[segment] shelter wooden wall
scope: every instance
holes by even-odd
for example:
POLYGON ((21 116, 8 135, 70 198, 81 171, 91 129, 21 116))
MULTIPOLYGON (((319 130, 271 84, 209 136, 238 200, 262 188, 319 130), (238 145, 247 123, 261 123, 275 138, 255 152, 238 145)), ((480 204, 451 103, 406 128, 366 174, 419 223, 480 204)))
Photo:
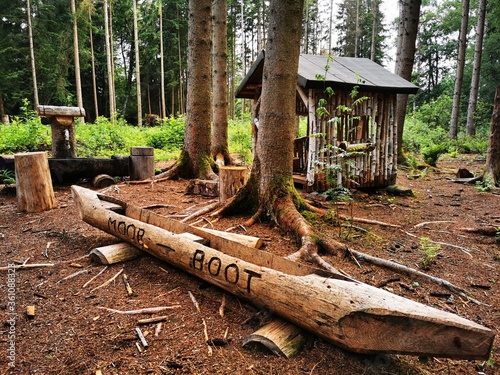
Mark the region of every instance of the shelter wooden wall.
MULTIPOLYGON (((394 117, 396 102, 396 94, 361 92, 353 99, 348 91, 338 91, 329 99, 327 108, 330 114, 327 118, 320 119, 316 113, 316 105, 324 95, 322 90, 308 90, 308 135, 307 150, 303 150, 301 154, 306 154, 308 159, 306 172, 309 183, 317 184, 321 171, 333 164, 343 165, 343 170, 337 174, 338 182, 342 181, 343 186, 352 188, 385 187, 395 183, 397 170, 397 131, 394 117), (356 149, 355 145, 364 146, 368 145, 360 155, 351 157, 349 162, 343 158, 335 147, 341 145, 356 149), (364 101, 354 104, 361 97, 367 97, 364 101), (349 107, 352 111, 341 109, 349 107)), ((302 113, 304 107, 299 107, 302 113)), ((324 186, 314 186, 320 189, 324 186)))

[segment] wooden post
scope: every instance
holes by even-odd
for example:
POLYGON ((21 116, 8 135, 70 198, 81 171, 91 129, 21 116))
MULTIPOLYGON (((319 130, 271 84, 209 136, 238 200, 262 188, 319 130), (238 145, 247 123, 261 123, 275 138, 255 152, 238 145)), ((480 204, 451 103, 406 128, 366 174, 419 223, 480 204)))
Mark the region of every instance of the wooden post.
POLYGON ((240 188, 244 186, 249 176, 249 171, 246 167, 232 166, 228 166, 224 167, 219 167, 219 198, 221 203, 223 203, 236 194, 240 188))
POLYGON ((54 195, 47 155, 45 152, 34 152, 30 153, 14 154, 15 164, 15 169, 16 185, 18 201, 18 210, 28 212, 38 212, 52 209, 58 205, 54 195))
POLYGON ((154 147, 131 147, 130 166, 130 180, 143 180, 154 177, 155 170, 154 167, 154 147))
POLYGON ((74 117, 85 117, 85 109, 78 107, 46 106, 37 106, 38 115, 50 118, 52 133, 52 157, 61 159, 70 158, 76 158, 76 142, 74 117))

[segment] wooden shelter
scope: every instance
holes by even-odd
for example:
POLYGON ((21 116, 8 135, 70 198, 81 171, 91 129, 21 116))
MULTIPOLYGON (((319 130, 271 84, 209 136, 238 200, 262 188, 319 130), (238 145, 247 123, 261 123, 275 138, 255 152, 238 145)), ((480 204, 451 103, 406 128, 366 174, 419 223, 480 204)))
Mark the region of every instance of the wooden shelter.
MULTIPOLYGON (((373 61, 363 58, 334 57, 300 54, 297 81, 296 110, 297 115, 307 117, 307 136, 295 139, 294 152, 294 178, 295 182, 320 190, 327 188, 325 173, 329 172, 341 186, 356 188, 385 187, 395 183, 397 172, 397 125, 395 121, 396 100, 397 94, 416 94, 418 87, 387 70, 373 61), (324 103, 322 116, 317 109, 320 102, 324 103)), ((252 118, 253 127, 257 127, 265 52, 262 51, 237 89, 235 97, 252 99, 252 118)))

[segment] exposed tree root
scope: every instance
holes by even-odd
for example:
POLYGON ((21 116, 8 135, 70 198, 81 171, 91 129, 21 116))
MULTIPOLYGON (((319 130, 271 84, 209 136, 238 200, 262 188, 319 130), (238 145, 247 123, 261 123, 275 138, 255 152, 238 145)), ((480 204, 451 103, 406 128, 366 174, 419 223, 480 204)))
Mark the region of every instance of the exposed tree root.
MULTIPOLYGON (((343 278, 351 278, 327 262, 319 255, 321 250, 330 254, 337 255, 348 252, 357 259, 418 279, 432 282, 441 286, 463 298, 477 304, 485 304, 469 296, 467 291, 443 279, 432 276, 415 269, 393 262, 350 249, 344 244, 331 238, 318 234, 299 212, 290 194, 283 194, 274 200, 270 212, 274 220, 283 231, 293 233, 300 241, 300 247, 298 251, 288 256, 289 260, 302 260, 315 265, 333 274, 343 278)), ((262 203, 255 214, 245 222, 245 226, 250 226, 268 211, 262 203)), ((311 205, 301 199, 300 203, 304 209, 324 215, 325 210, 311 205)), ((370 223, 389 226, 397 226, 376 221, 366 220, 370 223)), ((223 214, 227 205, 218 210, 218 214, 223 214)))
POLYGON ((219 207, 220 203, 218 201, 201 208, 201 209, 198 210, 186 217, 181 220, 180 221, 184 223, 188 222, 188 221, 198 217, 205 214, 212 212, 214 210, 219 207))

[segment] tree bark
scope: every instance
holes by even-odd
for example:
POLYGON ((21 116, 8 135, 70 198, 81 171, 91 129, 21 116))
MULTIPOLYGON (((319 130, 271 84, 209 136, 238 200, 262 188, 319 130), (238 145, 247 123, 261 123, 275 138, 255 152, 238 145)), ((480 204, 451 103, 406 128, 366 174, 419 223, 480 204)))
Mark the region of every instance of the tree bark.
MULTIPOLYGON (((395 74, 411 82, 415 53, 415 44, 417 36, 421 3, 421 0, 399 0, 399 15, 398 38, 395 70, 395 74)), ((397 94, 396 116, 397 132, 397 147, 398 161, 401 162, 404 160, 402 145, 403 138, 404 122, 406 114, 406 109, 408 98, 408 94, 397 94)))
MULTIPOLYGON (((71 10, 73 18, 73 42, 74 54, 75 76, 76 89, 77 105, 78 107, 83 108, 83 103, 81 82, 80 67, 79 50, 78 31, 78 27, 76 13, 76 9, 75 0, 71 0, 71 10)), ((79 120, 82 125, 86 120, 80 116, 79 120)))
POLYGON ((33 40, 32 24, 31 19, 31 5, 30 0, 27 0, 27 5, 26 5, 28 21, 29 45, 30 43, 30 56, 32 75, 33 84, 34 102, 34 108, 37 108, 39 104, 38 92, 37 81, 36 68, 34 51, 33 40))
POLYGON ((137 124, 140 129, 142 126, 142 108, 141 87, 140 70, 139 47, 138 24, 137 4, 137 0, 133 0, 134 27, 134 34, 135 56, 135 68, 136 84, 137 106, 137 124))
POLYGON ((483 40, 485 24, 486 6, 486 0, 480 0, 479 7, 479 12, 476 31, 475 51, 474 56, 473 70, 467 117, 466 134, 470 136, 475 136, 475 121, 474 117, 477 106, 477 102, 479 86, 481 63, 483 40))
POLYGON ((113 80, 114 71, 113 73, 111 54, 112 42, 110 39, 110 32, 108 12, 108 0, 103 0, 104 21, 105 37, 105 43, 107 63, 108 94, 109 106, 109 115, 112 122, 114 123, 116 106, 115 105, 115 94, 113 84, 114 78, 113 80))
POLYGON ((164 62, 164 58, 163 35, 163 2, 159 1, 159 14, 160 36, 160 64, 161 72, 160 76, 161 80, 161 108, 160 115, 162 121, 166 116, 167 111, 166 110, 165 85, 164 62))
POLYGON ((188 81, 187 110, 184 141, 179 163, 179 173, 182 178, 214 179, 215 175, 212 170, 211 143, 211 125, 212 115, 211 102, 212 94, 211 29, 211 0, 189 0, 188 37, 188 81))
POLYGON ((215 0, 213 3, 213 18, 214 22, 213 29, 213 39, 214 43, 213 48, 213 115, 212 154, 215 158, 219 153, 223 158, 224 165, 231 164, 228 145, 228 93, 227 86, 228 82, 227 77, 227 25, 226 21, 227 13, 227 0, 215 0))
POLYGON ((453 99, 453 103, 450 124, 449 139, 457 139, 460 106, 461 90, 462 90, 464 69, 465 65, 465 55, 467 47, 467 36, 469 12, 470 0, 463 0, 462 11, 462 17, 461 28, 459 36, 459 46, 457 66, 457 70, 455 78, 455 85, 453 99))
POLYGON ((487 159, 486 164, 487 173, 491 174, 495 186, 500 187, 500 86, 497 86, 496 91, 493 112, 491 122, 491 127, 489 143, 487 155, 487 159))

